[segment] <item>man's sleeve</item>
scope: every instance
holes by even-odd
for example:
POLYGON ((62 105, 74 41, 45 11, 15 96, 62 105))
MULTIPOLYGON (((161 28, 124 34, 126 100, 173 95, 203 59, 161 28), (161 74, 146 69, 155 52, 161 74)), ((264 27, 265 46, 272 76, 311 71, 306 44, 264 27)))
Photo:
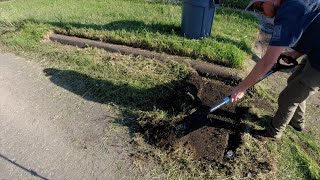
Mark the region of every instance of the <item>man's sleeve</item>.
POLYGON ((302 22, 303 11, 299 10, 299 8, 286 7, 282 7, 286 9, 284 9, 277 13, 275 20, 274 27, 274 29, 271 40, 270 39, 269 45, 274 46, 292 46, 297 43, 298 40, 302 34, 303 30, 302 22), (297 11, 294 14, 293 11, 297 11))
POLYGON ((294 48, 294 50, 303 54, 307 54, 308 53, 310 49, 307 48, 310 47, 305 44, 305 38, 302 36, 295 46, 292 47, 293 50, 294 48))
POLYGON ((291 48, 301 53, 306 54, 310 52, 313 48, 318 47, 319 47, 319 43, 320 35, 319 37, 320 27, 320 16, 318 16, 310 25, 303 34, 295 46, 291 48))

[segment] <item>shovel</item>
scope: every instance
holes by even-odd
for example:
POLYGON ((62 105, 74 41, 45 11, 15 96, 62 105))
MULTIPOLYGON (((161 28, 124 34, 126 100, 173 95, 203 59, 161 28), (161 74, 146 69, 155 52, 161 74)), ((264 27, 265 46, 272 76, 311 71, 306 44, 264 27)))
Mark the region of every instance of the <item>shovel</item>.
MULTIPOLYGON (((258 83, 272 74, 280 70, 285 69, 289 69, 294 67, 298 65, 298 62, 293 58, 289 56, 284 55, 280 55, 278 59, 276 64, 272 67, 272 69, 268 72, 261 78, 254 84, 256 84, 258 83), (281 59, 287 59, 291 65, 285 65, 280 63, 281 59)), ((209 113, 211 113, 222 106, 230 101, 231 95, 229 95, 218 103, 213 106, 209 109, 209 113)))

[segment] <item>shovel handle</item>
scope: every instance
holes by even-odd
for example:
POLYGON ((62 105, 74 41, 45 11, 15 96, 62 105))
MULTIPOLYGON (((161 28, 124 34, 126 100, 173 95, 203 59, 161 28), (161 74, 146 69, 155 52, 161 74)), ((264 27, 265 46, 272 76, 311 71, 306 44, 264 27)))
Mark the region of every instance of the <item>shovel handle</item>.
MULTIPOLYGON (((294 67, 298 65, 298 62, 293 58, 289 56, 284 55, 280 55, 277 61, 277 62, 272 69, 261 78, 260 78, 258 82, 254 83, 256 84, 269 76, 275 72, 280 70, 283 69, 289 69, 294 67), (291 65, 287 65, 281 64, 281 60, 286 59, 284 58, 288 59, 288 60, 291 65)), ((218 103, 213 106, 209 109, 209 113, 211 113, 222 106, 223 105, 229 102, 231 98, 231 95, 230 95, 226 97, 218 103)))
POLYGON ((223 105, 229 102, 231 97, 231 95, 225 98, 215 105, 210 108, 209 111, 210 113, 221 107, 223 105))

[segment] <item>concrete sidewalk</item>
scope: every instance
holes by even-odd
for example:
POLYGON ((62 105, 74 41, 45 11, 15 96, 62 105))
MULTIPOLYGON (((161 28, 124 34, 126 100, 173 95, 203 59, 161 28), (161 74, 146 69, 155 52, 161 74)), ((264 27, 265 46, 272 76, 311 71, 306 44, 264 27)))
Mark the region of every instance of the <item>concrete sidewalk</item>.
POLYGON ((72 93, 53 84, 44 74, 42 68, 35 63, 11 54, 0 54, 0 180, 25 179, 84 179, 88 180, 93 179, 134 179, 135 175, 130 166, 130 162, 126 152, 123 147, 127 144, 125 136, 115 138, 107 143, 103 140, 109 125, 114 119, 103 109, 103 105, 94 102, 90 102, 72 93), (116 144, 114 147, 112 143, 116 144))

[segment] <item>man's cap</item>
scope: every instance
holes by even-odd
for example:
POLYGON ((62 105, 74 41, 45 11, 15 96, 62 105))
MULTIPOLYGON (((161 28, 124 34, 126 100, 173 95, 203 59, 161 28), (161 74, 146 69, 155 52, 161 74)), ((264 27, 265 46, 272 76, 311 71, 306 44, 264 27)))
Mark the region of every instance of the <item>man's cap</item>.
POLYGON ((253 4, 257 2, 266 2, 270 0, 252 0, 245 9, 247 11, 253 11, 253 4))

